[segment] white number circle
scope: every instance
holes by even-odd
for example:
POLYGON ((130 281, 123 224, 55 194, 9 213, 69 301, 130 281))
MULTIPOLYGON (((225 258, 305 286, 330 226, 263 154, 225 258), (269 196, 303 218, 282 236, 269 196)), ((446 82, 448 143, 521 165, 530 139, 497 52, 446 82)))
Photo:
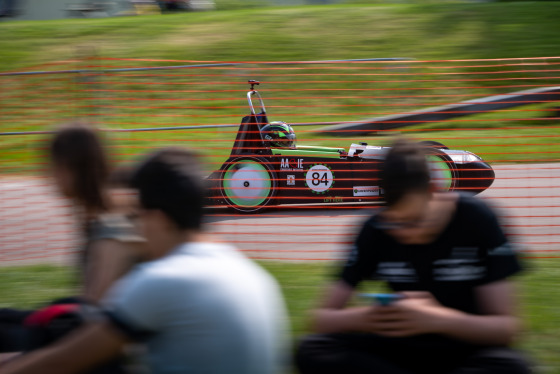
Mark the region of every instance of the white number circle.
POLYGON ((308 187, 315 192, 324 192, 328 190, 332 186, 333 182, 333 175, 330 169, 323 165, 315 165, 309 169, 306 174, 306 182, 308 187))

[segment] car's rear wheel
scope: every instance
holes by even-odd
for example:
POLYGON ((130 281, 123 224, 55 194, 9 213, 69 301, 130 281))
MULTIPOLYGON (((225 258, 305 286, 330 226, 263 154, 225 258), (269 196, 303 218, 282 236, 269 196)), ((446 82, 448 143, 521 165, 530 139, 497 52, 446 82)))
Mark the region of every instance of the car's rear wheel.
POLYGON ((265 159, 254 157, 240 157, 227 162, 222 172, 220 183, 222 195, 230 207, 236 210, 247 213, 256 212, 271 204, 275 197, 277 189, 277 181, 276 174, 269 163, 265 159))

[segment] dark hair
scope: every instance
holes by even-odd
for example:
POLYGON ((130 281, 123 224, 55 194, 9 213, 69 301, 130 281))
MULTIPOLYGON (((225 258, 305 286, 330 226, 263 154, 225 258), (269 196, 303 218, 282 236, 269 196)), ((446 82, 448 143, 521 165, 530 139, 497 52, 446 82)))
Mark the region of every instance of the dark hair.
POLYGON ((189 150, 177 148, 167 148, 158 151, 141 164, 132 175, 130 183, 132 187, 138 189, 141 206, 146 209, 159 209, 181 229, 200 229, 202 221, 204 201, 206 192, 199 158, 195 153, 189 150))
POLYGON ((427 156, 425 148, 421 145, 405 139, 398 139, 392 146, 388 152, 381 166, 380 177, 380 185, 384 192, 386 205, 390 206, 395 204, 405 195, 412 192, 430 192, 430 173, 426 156, 427 156))
POLYGON ((60 127, 55 133, 50 143, 49 149, 51 162, 66 169, 71 173, 73 182, 73 193, 77 201, 84 206, 87 212, 96 212, 108 210, 108 203, 105 192, 109 169, 107 160, 100 137, 94 128, 87 124, 79 122, 75 122, 60 127))

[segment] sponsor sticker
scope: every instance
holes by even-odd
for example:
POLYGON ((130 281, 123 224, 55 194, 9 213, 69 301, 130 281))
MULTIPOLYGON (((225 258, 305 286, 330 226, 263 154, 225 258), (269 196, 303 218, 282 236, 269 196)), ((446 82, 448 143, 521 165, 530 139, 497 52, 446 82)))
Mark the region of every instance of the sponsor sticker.
POLYGON ((342 197, 336 196, 332 197, 327 197, 323 199, 324 203, 342 203, 344 201, 342 197))
POLYGON ((299 158, 300 159, 291 158, 293 159, 283 158, 282 157, 280 165, 280 169, 283 171, 303 171, 303 159, 299 158))
POLYGON ((294 186, 295 184, 295 175, 287 175, 287 185, 289 185, 294 186))
POLYGON ((380 194, 380 190, 379 186, 354 186, 353 189, 353 196, 357 197, 374 196, 379 196, 380 194))

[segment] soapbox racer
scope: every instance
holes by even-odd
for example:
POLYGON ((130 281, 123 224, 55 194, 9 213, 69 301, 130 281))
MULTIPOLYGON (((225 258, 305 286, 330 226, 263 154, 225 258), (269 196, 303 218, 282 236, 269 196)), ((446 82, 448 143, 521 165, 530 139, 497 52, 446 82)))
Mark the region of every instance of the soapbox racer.
MULTIPOLYGON (((247 95, 250 111, 250 115, 244 117, 239 128, 230 156, 217 171, 213 172, 208 178, 210 185, 210 206, 227 206, 241 212, 256 212, 268 207, 283 205, 306 205, 313 204, 326 205, 346 203, 368 203, 382 202, 383 192, 376 182, 376 173, 389 147, 372 146, 366 143, 352 144, 348 149, 340 148, 294 145, 290 147, 273 147, 261 130, 269 124, 262 97, 254 87, 259 82, 249 81, 251 88, 247 95), (253 97, 257 97, 261 107, 259 114, 254 110, 253 97)), ((468 191, 476 194, 485 190, 493 183, 495 175, 493 169, 478 156, 470 152, 461 150, 450 150, 439 142, 429 141, 424 143, 427 147, 432 180, 438 189, 444 191, 468 191)))

